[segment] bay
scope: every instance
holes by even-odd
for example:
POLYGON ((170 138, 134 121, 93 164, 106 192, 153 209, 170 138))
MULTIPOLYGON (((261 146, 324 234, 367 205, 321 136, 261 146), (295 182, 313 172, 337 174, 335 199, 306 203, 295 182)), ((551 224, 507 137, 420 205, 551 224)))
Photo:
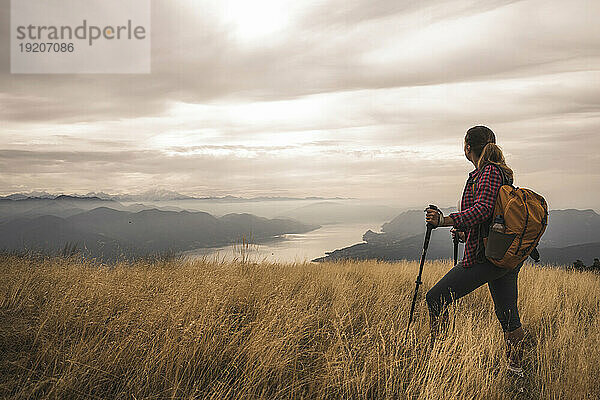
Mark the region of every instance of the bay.
POLYGON ((346 223, 325 225, 318 229, 302 234, 287 234, 267 243, 242 245, 241 243, 212 248, 200 248, 184 252, 181 254, 191 259, 198 258, 204 258, 217 261, 237 261, 295 263, 309 262, 315 258, 324 256, 326 251, 331 251, 362 242, 362 236, 369 229, 379 233, 381 225, 387 221, 378 221, 371 223, 346 223))

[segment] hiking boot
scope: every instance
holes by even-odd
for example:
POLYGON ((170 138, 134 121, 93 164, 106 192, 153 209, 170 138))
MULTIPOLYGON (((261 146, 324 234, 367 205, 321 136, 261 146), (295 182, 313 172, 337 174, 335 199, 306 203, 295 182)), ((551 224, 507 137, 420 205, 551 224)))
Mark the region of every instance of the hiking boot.
POLYGON ((525 335, 525 331, 520 327, 510 332, 504 332, 504 336, 506 344, 506 355, 508 363, 508 370, 518 376, 524 377, 524 371, 522 367, 523 349, 523 342, 525 335))

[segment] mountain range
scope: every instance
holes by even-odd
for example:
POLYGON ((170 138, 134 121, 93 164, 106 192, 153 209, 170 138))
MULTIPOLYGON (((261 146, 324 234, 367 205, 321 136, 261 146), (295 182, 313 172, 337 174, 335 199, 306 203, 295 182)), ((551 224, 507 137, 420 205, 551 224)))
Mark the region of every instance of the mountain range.
POLYGON ((336 197, 332 198, 311 196, 307 197, 263 196, 248 198, 228 195, 220 197, 210 196, 206 197, 202 197, 186 195, 173 191, 162 189, 153 189, 137 194, 109 194, 102 192, 90 192, 86 194, 53 194, 43 191, 37 191, 26 193, 18 193, 0 197, 0 199, 17 200, 21 200, 30 198, 47 199, 55 199, 64 196, 74 198, 96 198, 104 200, 111 200, 125 202, 147 201, 154 202, 165 201, 188 200, 235 202, 270 201, 316 200, 351 200, 347 198, 336 197))
POLYGON ((68 243, 77 243, 87 256, 109 261, 122 257, 128 258, 163 252, 177 252, 202 247, 221 246, 241 241, 245 237, 256 243, 292 233, 304 233, 318 228, 318 225, 304 223, 291 219, 269 219, 245 213, 239 214, 231 213, 218 218, 208 213, 148 208, 144 205, 124 206, 114 200, 102 199, 97 197, 83 198, 68 196, 60 196, 54 199, 28 198, 18 200, 0 199, 0 249, 12 251, 30 250, 56 253, 68 243), (134 210, 140 207, 145 209, 134 210))
MULTIPOLYGON (((538 247, 543 263, 556 264, 570 264, 578 259, 591 263, 593 258, 600 257, 600 215, 592 210, 584 210, 569 209, 565 210, 551 210, 549 214, 549 224, 539 243, 538 247)), ((363 242, 348 247, 327 252, 325 256, 312 260, 317 262, 339 259, 368 259, 372 258, 390 261, 405 259, 418 260, 421 254, 425 232, 424 215, 423 210, 411 210, 402 213, 389 222, 382 225, 382 232, 378 233, 368 230, 363 236, 363 242)), ((449 228, 440 228, 433 231, 427 254, 427 258, 452 258, 452 243, 449 228)), ((445 215, 455 210, 450 208, 441 210, 445 215)))
MULTIPOLYGON (((208 213, 193 208, 200 204, 209 207, 209 203, 190 201, 192 208, 188 208, 186 201, 176 202, 165 201, 150 205, 139 202, 129 202, 125 205, 117 200, 98 193, 94 196, 53 195, 36 191, 35 196, 15 195, 0 198, 0 250, 33 250, 56 251, 68 243, 79 243, 88 255, 104 259, 114 259, 120 256, 136 256, 155 252, 180 251, 201 247, 222 246, 239 240, 244 236, 252 235, 254 242, 269 240, 288 233, 304 233, 329 223, 350 223, 389 220, 381 226, 381 232, 366 231, 362 243, 329 252, 314 261, 348 258, 358 259, 377 258, 385 260, 419 259, 425 228, 423 210, 409 210, 399 214, 391 207, 332 201, 320 201, 294 208, 294 202, 289 202, 285 208, 265 200, 262 208, 252 207, 253 211, 273 209, 268 219, 249 213, 228 212, 208 213)), ((600 216, 593 210, 550 210, 548 227, 538 247, 544 263, 569 264, 580 258, 587 264, 600 255, 600 216)), ((450 258, 453 251, 448 229, 441 228, 434 231, 428 251, 428 258, 450 258)), ((172 199, 169 194, 155 191, 154 195, 172 199)), ((456 210, 447 208, 442 210, 445 215, 456 210)), ((228 210, 244 207, 229 205, 228 210)))

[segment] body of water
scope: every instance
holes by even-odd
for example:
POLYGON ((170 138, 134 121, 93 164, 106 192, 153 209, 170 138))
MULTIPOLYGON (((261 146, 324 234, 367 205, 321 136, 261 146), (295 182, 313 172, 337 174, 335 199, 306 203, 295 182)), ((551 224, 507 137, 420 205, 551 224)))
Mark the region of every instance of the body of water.
POLYGON ((252 261, 285 262, 300 262, 309 261, 318 257, 324 256, 326 251, 331 251, 362 242, 362 235, 369 229, 379 233, 381 225, 386 221, 368 223, 339 224, 325 225, 318 229, 304 234, 287 234, 277 240, 264 244, 244 246, 238 245, 232 245, 215 248, 199 248, 182 253, 189 257, 203 257, 220 260, 248 259, 252 261))

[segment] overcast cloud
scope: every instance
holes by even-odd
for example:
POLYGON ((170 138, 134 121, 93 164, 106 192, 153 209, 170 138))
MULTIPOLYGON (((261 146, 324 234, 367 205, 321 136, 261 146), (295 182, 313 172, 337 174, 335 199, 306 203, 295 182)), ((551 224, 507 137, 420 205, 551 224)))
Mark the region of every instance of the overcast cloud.
POLYGON ((295 1, 274 0, 152 1, 152 75, 10 75, 9 70, 9 1, 1 0, 0 71, 0 193, 40 190, 55 192, 137 192, 158 187, 196 195, 234 195, 337 196, 379 200, 402 207, 436 203, 443 206, 456 204, 471 166, 461 153, 465 130, 476 124, 486 124, 494 130, 511 166, 516 170, 516 185, 531 187, 545 195, 553 208, 600 208, 600 23, 600 4, 596 1, 437 1, 359 0, 295 1))

